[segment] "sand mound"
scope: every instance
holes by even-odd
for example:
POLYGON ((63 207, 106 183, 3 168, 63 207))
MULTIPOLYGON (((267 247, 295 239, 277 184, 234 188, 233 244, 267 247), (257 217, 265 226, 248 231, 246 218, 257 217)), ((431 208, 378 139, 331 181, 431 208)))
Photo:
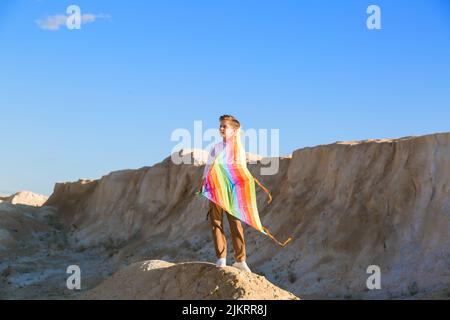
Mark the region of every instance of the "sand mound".
POLYGON ((13 195, 0 197, 0 201, 3 202, 8 202, 12 204, 22 204, 32 206, 41 206, 47 201, 48 197, 44 195, 39 194, 28 191, 21 191, 14 194, 13 195))
POLYGON ((243 272, 233 267, 218 268, 212 263, 195 262, 174 264, 159 260, 150 260, 148 261, 135 263, 119 271, 107 279, 101 284, 84 295, 81 299, 161 299, 226 300, 242 299, 249 300, 299 300, 296 296, 273 285, 262 276, 252 273, 243 272))

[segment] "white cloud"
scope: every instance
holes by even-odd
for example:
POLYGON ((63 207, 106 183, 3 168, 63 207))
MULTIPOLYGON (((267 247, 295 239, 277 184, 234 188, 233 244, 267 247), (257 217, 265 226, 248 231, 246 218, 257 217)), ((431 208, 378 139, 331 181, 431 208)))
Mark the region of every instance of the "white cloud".
MULTIPOLYGON (((54 31, 58 30, 66 25, 67 16, 62 14, 48 16, 43 19, 39 19, 35 21, 40 28, 44 30, 54 31)), ((95 14, 87 13, 81 15, 81 24, 93 23, 98 19, 106 19, 110 20, 110 15, 106 14, 95 14)))

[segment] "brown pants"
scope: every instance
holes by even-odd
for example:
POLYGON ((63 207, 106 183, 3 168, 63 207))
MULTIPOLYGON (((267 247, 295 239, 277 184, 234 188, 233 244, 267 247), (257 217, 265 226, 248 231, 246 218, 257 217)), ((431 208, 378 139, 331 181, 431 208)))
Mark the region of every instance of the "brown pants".
POLYGON ((217 258, 226 258, 227 252, 227 243, 223 226, 223 215, 226 214, 229 223, 234 251, 234 257, 236 262, 241 262, 246 260, 246 256, 244 234, 244 230, 240 220, 225 211, 213 202, 209 200, 209 209, 208 214, 209 214, 212 227, 212 231, 215 247, 216 254, 217 258))

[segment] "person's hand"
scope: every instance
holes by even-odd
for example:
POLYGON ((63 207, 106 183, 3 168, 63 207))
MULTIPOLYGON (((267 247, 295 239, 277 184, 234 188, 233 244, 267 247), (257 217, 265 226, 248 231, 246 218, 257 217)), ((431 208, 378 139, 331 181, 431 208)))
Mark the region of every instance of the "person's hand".
POLYGON ((200 194, 202 192, 203 182, 204 181, 202 181, 199 187, 196 188, 197 192, 196 190, 195 194, 200 194))

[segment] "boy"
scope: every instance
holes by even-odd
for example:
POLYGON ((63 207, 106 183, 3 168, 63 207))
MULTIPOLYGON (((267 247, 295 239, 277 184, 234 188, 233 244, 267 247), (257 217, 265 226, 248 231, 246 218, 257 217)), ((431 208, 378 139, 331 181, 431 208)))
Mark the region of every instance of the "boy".
MULTIPOLYGON (((222 267, 226 266, 227 243, 223 226, 223 215, 226 214, 229 224, 234 252, 235 263, 232 266, 248 272, 252 272, 246 263, 246 255, 244 234, 244 230, 241 221, 232 215, 228 213, 219 206, 210 200, 208 214, 210 218, 212 228, 212 232, 217 259, 216 264, 217 267, 222 267)), ((213 146, 209 154, 207 163, 204 170, 202 181, 204 180, 208 173, 210 167, 216 156, 225 148, 230 145, 232 140, 240 126, 239 121, 234 117, 230 115, 224 115, 219 118, 220 124, 219 130, 223 141, 213 146)))

